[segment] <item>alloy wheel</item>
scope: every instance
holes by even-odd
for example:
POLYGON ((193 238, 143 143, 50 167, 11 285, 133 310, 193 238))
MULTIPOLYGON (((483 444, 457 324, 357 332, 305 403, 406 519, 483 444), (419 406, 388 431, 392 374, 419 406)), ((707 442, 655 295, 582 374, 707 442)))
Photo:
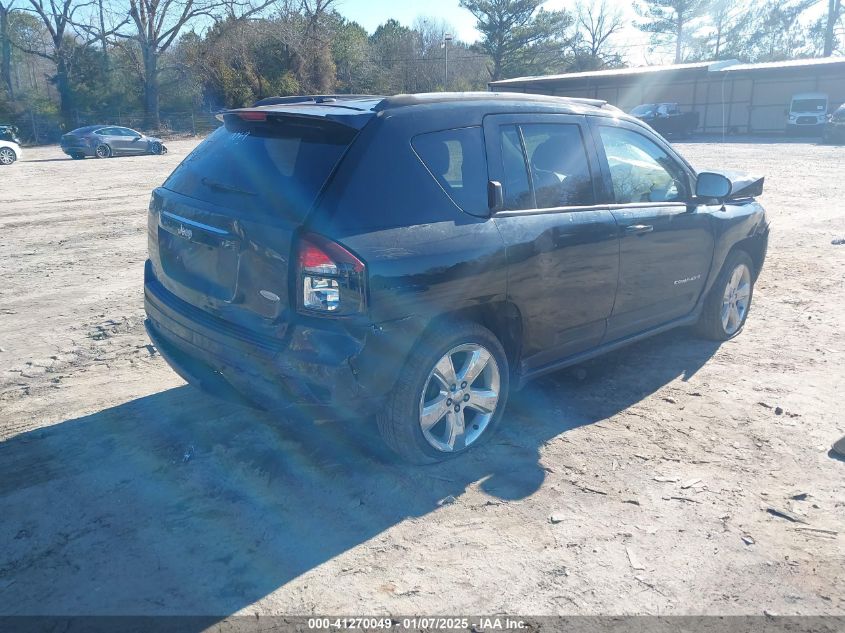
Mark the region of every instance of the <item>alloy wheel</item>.
POLYGON ((749 268, 744 264, 739 264, 732 272, 726 285, 723 297, 721 311, 721 323, 726 334, 733 335, 739 330, 747 313, 751 292, 751 274, 749 268))
POLYGON ((0 151, 0 164, 7 165, 12 164, 15 160, 15 155, 13 151, 9 148, 2 148, 0 151))
POLYGON ((500 394, 500 377, 498 365, 490 351, 480 344, 471 343, 457 346, 441 357, 429 374, 420 399, 419 423, 424 437, 431 446, 440 452, 455 452, 463 450, 478 440, 488 426, 495 413, 500 394))

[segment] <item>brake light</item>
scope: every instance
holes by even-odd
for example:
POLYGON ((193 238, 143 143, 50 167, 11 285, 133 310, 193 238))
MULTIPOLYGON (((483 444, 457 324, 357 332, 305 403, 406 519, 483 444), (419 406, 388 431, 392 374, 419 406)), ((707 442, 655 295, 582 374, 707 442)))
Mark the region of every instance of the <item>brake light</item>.
POLYGON ((365 264, 341 245, 317 234, 307 234, 300 239, 298 251, 297 268, 299 307, 305 311, 322 313, 349 314, 362 312, 364 305, 365 264))
POLYGON ((257 111, 244 111, 236 113, 242 120, 249 121, 255 121, 262 122, 267 120, 267 115, 265 112, 257 111))
POLYGON ((303 242, 299 257, 299 263, 302 270, 309 272, 323 272, 333 274, 337 274, 337 268, 333 260, 323 251, 318 247, 308 242, 303 242))

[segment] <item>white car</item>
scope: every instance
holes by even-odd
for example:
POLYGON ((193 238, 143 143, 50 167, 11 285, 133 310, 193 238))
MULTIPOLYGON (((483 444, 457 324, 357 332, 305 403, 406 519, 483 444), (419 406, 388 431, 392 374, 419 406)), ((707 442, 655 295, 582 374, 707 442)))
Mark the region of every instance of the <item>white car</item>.
POLYGON ((0 140, 0 165, 11 165, 22 156, 21 146, 14 142, 6 140, 0 140))

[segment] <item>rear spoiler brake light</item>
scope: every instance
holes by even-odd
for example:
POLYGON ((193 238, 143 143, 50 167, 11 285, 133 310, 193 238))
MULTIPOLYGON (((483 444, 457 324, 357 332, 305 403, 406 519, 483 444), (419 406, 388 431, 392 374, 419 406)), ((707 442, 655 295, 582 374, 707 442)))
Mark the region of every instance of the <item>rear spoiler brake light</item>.
POLYGON ((235 115, 245 121, 252 121, 263 122, 267 120, 267 113, 260 111, 228 111, 226 112, 221 112, 215 115, 216 119, 221 122, 224 122, 224 115, 235 115))

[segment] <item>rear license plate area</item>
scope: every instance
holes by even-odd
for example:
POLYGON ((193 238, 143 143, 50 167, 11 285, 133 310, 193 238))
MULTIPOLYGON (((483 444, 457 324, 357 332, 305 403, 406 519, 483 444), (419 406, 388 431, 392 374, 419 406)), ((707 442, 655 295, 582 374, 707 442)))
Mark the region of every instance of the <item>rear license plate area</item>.
POLYGON ((239 243, 228 231, 162 211, 159 221, 158 234, 161 263, 163 270, 168 277, 181 284, 198 292, 222 301, 233 301, 237 290, 239 243))

